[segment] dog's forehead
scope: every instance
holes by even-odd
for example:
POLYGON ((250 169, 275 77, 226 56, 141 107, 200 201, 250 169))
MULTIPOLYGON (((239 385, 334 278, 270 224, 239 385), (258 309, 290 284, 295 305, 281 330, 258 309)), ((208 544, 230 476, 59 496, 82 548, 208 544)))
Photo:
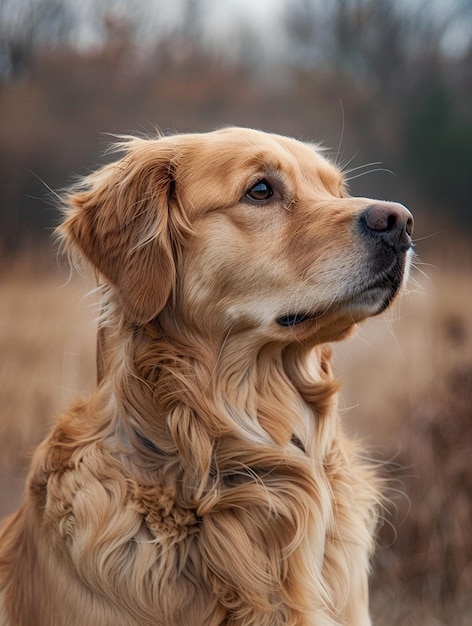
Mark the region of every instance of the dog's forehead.
MULTIPOLYGON (((219 182, 234 186, 256 172, 277 171, 294 181, 301 180, 311 184, 320 184, 324 187, 328 188, 342 184, 342 173, 322 155, 320 147, 314 143, 306 143, 283 136, 245 128, 230 128, 199 135, 194 135, 187 147, 187 155, 191 161, 194 176, 208 180, 217 178, 219 182)), ((193 172, 185 168, 188 176, 193 172)))
POLYGON ((268 164, 282 169, 291 165, 303 165, 312 169, 327 163, 314 143, 306 143, 287 137, 256 130, 241 128, 234 128, 207 134, 209 151, 212 151, 216 145, 223 155, 230 160, 244 164, 248 163, 259 162, 263 165, 268 164))

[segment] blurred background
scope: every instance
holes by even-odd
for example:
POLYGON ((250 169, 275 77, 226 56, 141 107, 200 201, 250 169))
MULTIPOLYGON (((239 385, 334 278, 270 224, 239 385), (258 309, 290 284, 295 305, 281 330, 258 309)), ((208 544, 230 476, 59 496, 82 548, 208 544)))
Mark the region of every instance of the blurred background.
POLYGON ((0 0, 0 517, 19 504, 30 451, 48 429, 55 414, 94 383, 95 306, 93 297, 83 297, 94 285, 69 273, 53 244, 52 232, 59 219, 54 194, 107 159, 104 153, 113 133, 145 134, 211 130, 224 125, 243 125, 323 143, 330 157, 345 168, 352 194, 401 201, 415 213, 417 261, 408 292, 393 309, 361 326, 356 338, 335 347, 335 366, 343 383, 342 407, 346 427, 366 440, 389 486, 374 565, 371 608, 377 625, 455 626, 472 624, 472 0, 119 0, 0 0))

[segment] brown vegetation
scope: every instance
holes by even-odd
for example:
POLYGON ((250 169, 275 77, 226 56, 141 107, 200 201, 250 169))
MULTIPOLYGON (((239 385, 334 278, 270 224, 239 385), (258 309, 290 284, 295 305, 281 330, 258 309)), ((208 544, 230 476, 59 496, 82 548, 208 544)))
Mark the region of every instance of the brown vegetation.
POLYGON ((30 453, 47 431, 55 415, 78 395, 84 392, 94 377, 94 309, 89 300, 83 298, 88 285, 76 276, 71 281, 65 271, 61 277, 51 262, 40 261, 34 257, 18 262, 3 261, 4 270, 0 275, 0 452, 0 518, 18 504, 29 462, 30 453))

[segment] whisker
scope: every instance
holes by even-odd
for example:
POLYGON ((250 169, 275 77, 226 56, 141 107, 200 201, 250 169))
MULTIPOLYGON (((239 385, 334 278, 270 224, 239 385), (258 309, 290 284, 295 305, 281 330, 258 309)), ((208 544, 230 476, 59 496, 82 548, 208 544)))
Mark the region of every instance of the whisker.
MULTIPOLYGON (((412 269, 413 269, 430 282, 431 282, 431 279, 428 274, 419 267, 417 266, 421 265, 427 267, 431 267, 435 269, 438 267, 432 264, 420 262, 414 262, 412 265, 412 269)), ((411 278, 409 279, 419 285, 418 281, 413 277, 409 277, 411 278)))
MULTIPOLYGON (((364 169, 375 166, 382 165, 382 161, 377 161, 379 162, 374 162, 368 163, 349 169, 343 169, 343 174, 347 175, 359 170, 364 169)), ((346 165, 350 164, 348 162, 346 165)), ((350 162, 353 160, 352 158, 350 162)))
POLYGON ((339 157, 341 152, 342 144, 344 139, 345 127, 345 113, 342 100, 343 99, 339 98, 339 102, 341 110, 342 116, 342 122, 341 133, 337 151, 335 161, 336 165, 339 161, 339 157))
POLYGON ((370 174, 377 172, 383 172, 391 174, 396 177, 396 175, 393 171, 386 168, 374 168, 374 169, 354 175, 355 176, 346 177, 346 181, 348 182, 357 178, 370 174))
POLYGON ((343 175, 347 172, 349 172, 345 169, 356 159, 360 151, 356 151, 352 157, 350 159, 343 163, 342 161, 336 161, 336 164, 340 169, 343 175))
POLYGON ((416 238, 412 241, 415 243, 417 242, 426 240, 437 236, 443 233, 443 231, 441 230, 435 232, 420 238, 416 238))

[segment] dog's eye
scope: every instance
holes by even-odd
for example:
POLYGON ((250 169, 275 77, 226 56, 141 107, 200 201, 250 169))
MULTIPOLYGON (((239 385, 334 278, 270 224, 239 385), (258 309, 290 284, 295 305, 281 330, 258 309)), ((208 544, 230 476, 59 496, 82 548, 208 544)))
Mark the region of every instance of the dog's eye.
POLYGON ((245 195, 248 199, 258 201, 263 201, 267 200, 272 197, 273 193, 273 189, 266 180, 261 180, 252 187, 245 195))

